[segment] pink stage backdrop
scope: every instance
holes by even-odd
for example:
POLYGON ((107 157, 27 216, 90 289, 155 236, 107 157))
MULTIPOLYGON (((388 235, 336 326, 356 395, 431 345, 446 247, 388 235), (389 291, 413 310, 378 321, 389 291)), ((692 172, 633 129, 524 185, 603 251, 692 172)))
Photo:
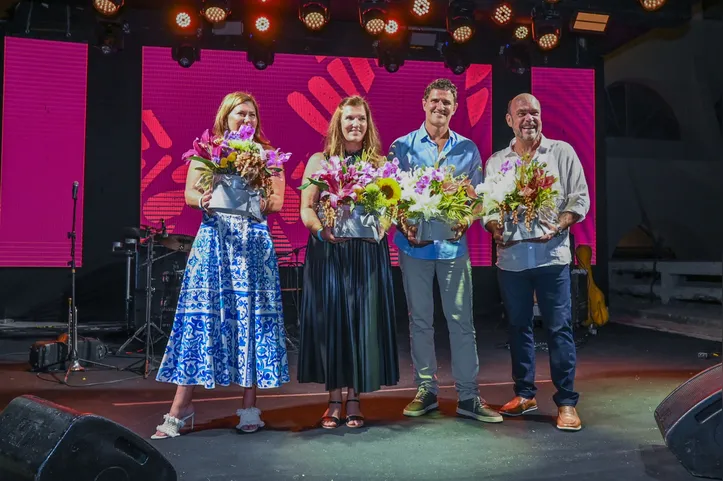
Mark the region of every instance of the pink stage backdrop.
POLYGON ((0 175, 0 267, 66 267, 70 257, 70 243, 66 233, 71 230, 73 209, 72 194, 73 181, 80 182, 78 197, 76 260, 79 267, 82 263, 83 199, 87 78, 87 45, 83 44, 6 37, 4 59, 2 156, 0 175))
MULTIPOLYGON (((473 65, 462 76, 453 76, 441 63, 410 61, 392 75, 376 65, 376 60, 361 58, 337 58, 282 54, 276 55, 275 63, 265 71, 256 70, 243 52, 203 50, 200 61, 188 69, 181 68, 171 57, 170 48, 144 47, 143 55, 141 223, 159 226, 161 218, 165 219, 168 229, 175 233, 196 235, 200 220, 200 211, 184 206, 183 191, 187 167, 179 159, 204 129, 211 127, 217 108, 226 93, 238 90, 250 91, 259 101, 264 130, 274 146, 293 153, 286 172, 287 184, 285 207, 282 212, 268 219, 278 253, 283 254, 306 244, 308 235, 299 218, 299 187, 306 160, 322 148, 322 135, 326 132, 328 121, 341 98, 353 94, 361 94, 370 102, 384 145, 389 146, 396 138, 420 127, 424 119, 421 101, 426 84, 439 77, 451 78, 458 86, 460 107, 452 121, 452 129, 476 142, 484 160, 491 155, 491 103, 492 85, 490 65, 473 65)), ((469 234, 473 265, 491 265, 490 239, 478 225, 469 234)))
POLYGON ((596 136, 595 127, 595 71, 590 69, 532 68, 532 92, 540 101, 542 108, 543 132, 548 138, 565 141, 571 144, 582 162, 591 198, 591 208, 585 220, 571 229, 577 245, 589 245, 592 250, 592 263, 596 263, 596 204, 595 165, 596 161, 595 142, 596 136))

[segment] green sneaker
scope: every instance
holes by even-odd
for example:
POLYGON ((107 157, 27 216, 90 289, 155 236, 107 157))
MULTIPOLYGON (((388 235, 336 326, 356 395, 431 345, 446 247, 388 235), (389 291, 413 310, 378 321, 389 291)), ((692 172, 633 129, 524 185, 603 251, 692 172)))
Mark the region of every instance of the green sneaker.
POLYGON ((417 393, 413 401, 406 406, 403 412, 405 416, 415 417, 424 415, 428 412, 438 408, 437 395, 422 387, 418 389, 417 393))

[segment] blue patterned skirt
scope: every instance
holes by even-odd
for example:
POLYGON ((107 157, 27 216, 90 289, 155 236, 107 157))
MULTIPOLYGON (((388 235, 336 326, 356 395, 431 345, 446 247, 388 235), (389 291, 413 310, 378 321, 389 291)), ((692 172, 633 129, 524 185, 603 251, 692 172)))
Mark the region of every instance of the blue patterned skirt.
POLYGON ((245 387, 273 388, 290 381, 286 347, 278 264, 268 226, 240 216, 216 213, 210 216, 205 214, 188 259, 179 296, 174 322, 162 362, 156 377, 157 381, 186 385, 202 385, 208 389, 233 383, 245 387))

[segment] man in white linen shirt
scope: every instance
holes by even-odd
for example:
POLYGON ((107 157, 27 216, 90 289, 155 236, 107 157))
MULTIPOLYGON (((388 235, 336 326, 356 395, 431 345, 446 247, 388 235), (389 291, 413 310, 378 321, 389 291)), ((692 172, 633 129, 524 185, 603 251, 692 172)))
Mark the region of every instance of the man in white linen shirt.
POLYGON ((557 225, 547 225, 552 232, 532 241, 504 243, 498 213, 483 217, 485 228, 492 234, 497 245, 497 261, 499 285, 509 324, 509 338, 515 397, 499 410, 502 415, 519 416, 537 409, 535 378, 535 353, 533 331, 533 310, 535 293, 547 333, 552 381, 557 390, 553 398, 558 407, 557 428, 568 431, 581 430, 581 422, 576 410, 579 394, 574 391, 576 355, 571 319, 570 262, 569 227, 586 216, 590 205, 588 188, 581 163, 573 148, 566 142, 548 139, 542 135, 541 105, 531 94, 520 94, 509 103, 506 119, 515 136, 508 147, 492 155, 485 166, 486 178, 499 171, 506 161, 514 162, 524 156, 547 164, 546 170, 557 179, 553 187, 559 194, 556 200, 559 214, 557 225))

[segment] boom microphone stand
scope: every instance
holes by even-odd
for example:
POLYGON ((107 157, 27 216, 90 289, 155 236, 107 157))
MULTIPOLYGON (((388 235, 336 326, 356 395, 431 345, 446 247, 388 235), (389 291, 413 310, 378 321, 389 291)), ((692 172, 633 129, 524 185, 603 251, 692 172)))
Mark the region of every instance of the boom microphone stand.
POLYGON ((68 355, 67 362, 69 366, 63 382, 67 384, 70 373, 72 372, 85 371, 81 363, 91 364, 112 369, 117 369, 116 367, 84 359, 80 359, 78 355, 78 333, 76 295, 76 228, 77 200, 79 181, 74 181, 72 190, 73 206, 72 229, 67 235, 71 242, 71 259, 68 264, 71 269, 71 296, 69 300, 68 343, 68 355))

